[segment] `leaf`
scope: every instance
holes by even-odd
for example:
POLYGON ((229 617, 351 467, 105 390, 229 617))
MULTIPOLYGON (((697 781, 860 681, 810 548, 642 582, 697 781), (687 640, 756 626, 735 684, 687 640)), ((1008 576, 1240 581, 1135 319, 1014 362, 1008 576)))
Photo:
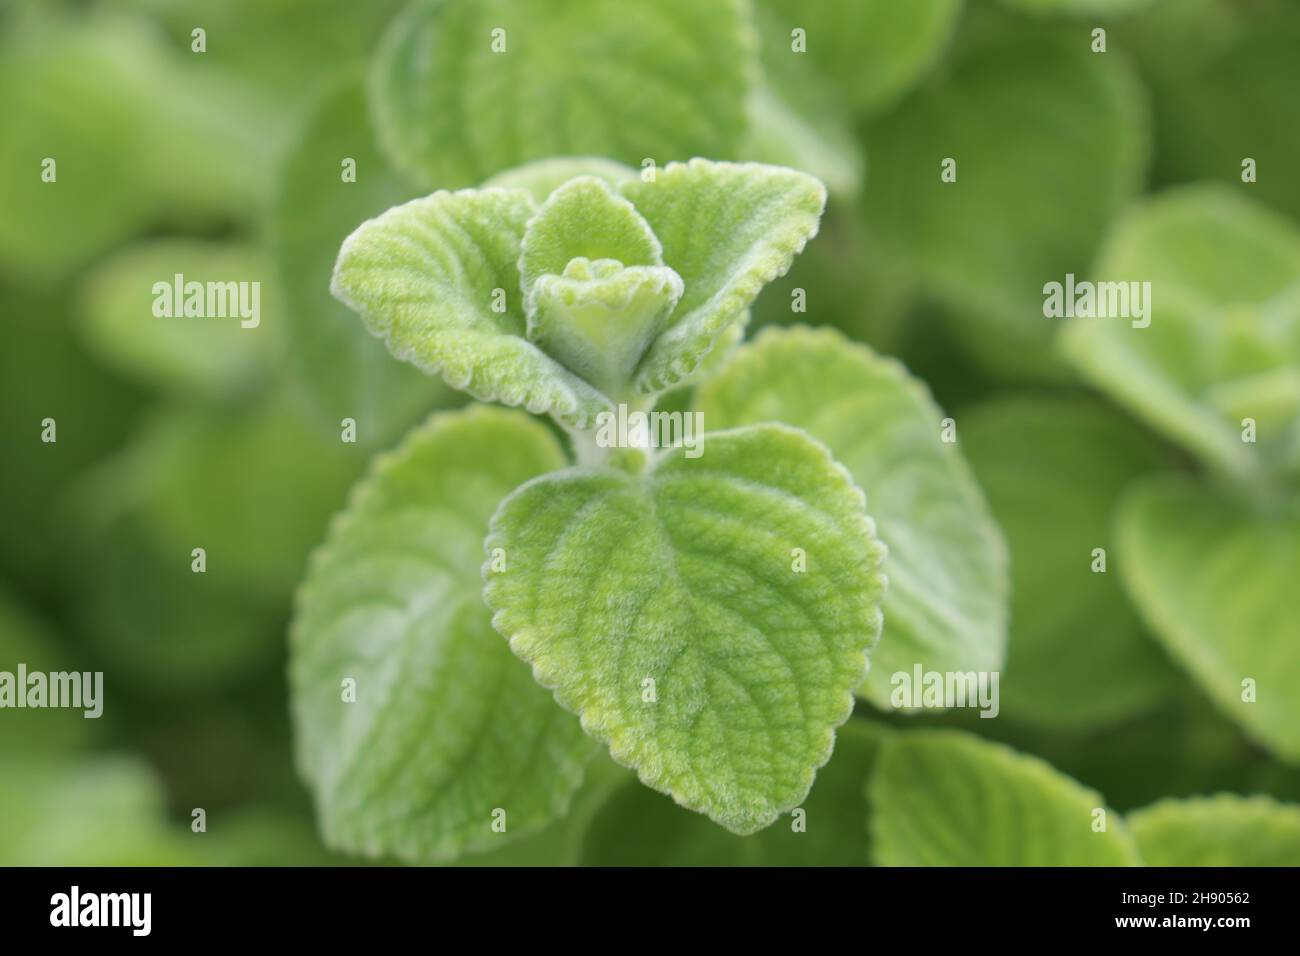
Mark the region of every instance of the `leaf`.
POLYGON ((259 258, 244 246, 185 239, 165 239, 136 243, 103 264, 83 280, 78 293, 79 331, 87 346, 104 364, 141 383, 200 397, 231 398, 266 375, 284 342, 283 312, 275 298, 276 284, 265 282, 265 270, 259 258), (178 274, 184 283, 258 283, 258 325, 243 327, 245 320, 231 299, 227 317, 185 317, 182 313, 184 298, 174 302, 175 317, 156 316, 154 284, 161 282, 172 288, 178 274))
POLYGON ((1146 481, 1131 491, 1121 502, 1117 522, 1123 580, 1133 601, 1172 657, 1186 668, 1219 709, 1253 738, 1287 760, 1300 761, 1300 701, 1291 690, 1300 677, 1300 592, 1293 586, 1300 572, 1300 499, 1253 506, 1174 476, 1146 481), (1246 694, 1245 680, 1251 680, 1254 693, 1246 694))
POLYGON ((664 263, 680 274, 686 289, 671 318, 669 328, 654 342, 638 369, 636 388, 643 394, 653 394, 675 384, 694 371, 727 327, 743 315, 765 284, 786 273, 795 257, 816 234, 827 195, 820 181, 797 171, 756 164, 714 163, 697 159, 684 163, 672 163, 660 170, 652 183, 640 179, 623 184, 622 190, 649 224, 662 245, 664 263))
POLYGON ((812 866, 864 866, 868 857, 864 789, 885 732, 883 728, 860 720, 851 720, 838 729, 832 759, 818 773, 812 790, 802 806, 760 834, 743 837, 724 831, 634 781, 627 782, 596 814, 582 843, 582 864, 601 866, 812 866))
POLYGON ((889 707, 891 675, 902 670, 910 675, 918 662, 926 671, 995 671, 1001 667, 1006 639, 1007 570, 1005 546, 981 493, 956 448, 941 441, 943 415, 922 385, 893 360, 884 359, 835 332, 799 327, 787 330, 767 329, 698 390, 697 403, 709 428, 724 428, 775 420, 799 427, 826 443, 866 493, 868 507, 889 550, 883 567, 890 584, 884 600, 884 635, 862 693, 880 707, 889 707))
POLYGON ((435 415, 393 454, 382 457, 318 550, 300 594, 291 635, 290 675, 299 765, 314 792, 326 844, 348 852, 418 861, 450 859, 465 851, 494 849, 564 813, 594 748, 577 723, 554 704, 494 632, 480 597, 483 535, 496 502, 521 482, 564 465, 563 454, 547 430, 518 413, 477 407, 465 413, 435 415), (505 811, 505 834, 492 831, 494 810, 505 811), (355 680, 355 702, 343 702, 344 680, 355 680))
POLYGON ((599 178, 614 188, 636 177, 636 173, 630 168, 620 163, 597 157, 558 157, 538 160, 498 173, 483 183, 481 188, 523 189, 528 191, 538 205, 542 205, 557 188, 575 178, 586 176, 599 178))
POLYGON ((701 4, 691 0, 670 0, 630 6, 619 0, 596 0, 578 5, 559 0, 458 2, 419 0, 393 23, 378 53, 371 78, 371 100, 385 150, 400 167, 427 188, 454 188, 473 185, 504 169, 547 156, 599 155, 637 166, 648 156, 660 162, 699 155, 727 157, 735 154, 745 130, 745 103, 757 76, 757 45, 745 2, 730 0, 701 4))
POLYGON ((1010 543, 1012 556, 1011 636, 1000 702, 1006 716, 1047 728, 1092 729, 1159 707, 1179 684, 1179 675, 1149 636, 1121 590, 1112 522, 1115 502, 1132 481, 1160 469, 1166 458, 1144 433, 1104 407, 1084 399, 1035 397, 997 399, 978 406, 960 422, 963 447, 1010 543), (1097 548, 1104 549, 1104 572, 1096 571, 1097 548))
POLYGON ((1151 283, 1150 325, 1142 328, 1122 319, 1075 319, 1068 324, 1061 340, 1065 353, 1084 376, 1154 428, 1188 448, 1207 463, 1238 478, 1251 479, 1270 468, 1287 466, 1293 451, 1293 431, 1300 408, 1300 389, 1282 390, 1280 403, 1275 388, 1260 389, 1260 376, 1291 375, 1300 364, 1300 231, 1288 220, 1222 186, 1208 185, 1172 190, 1135 209, 1116 226, 1096 272, 1102 277, 1151 283), (1257 420, 1257 444, 1244 443, 1240 415, 1249 410, 1257 420), (1222 389, 1245 386, 1235 399, 1222 389))
POLYGON ((360 314, 368 329, 384 340, 391 353, 481 400, 526 407, 532 413, 550 412, 567 424, 586 428, 609 400, 526 339, 517 263, 526 224, 537 208, 523 189, 441 192, 396 207, 362 225, 342 244, 331 288, 334 295, 360 314), (493 311, 498 301, 505 311, 493 311))
POLYGON ((790 53, 791 30, 803 29, 807 54, 793 54, 808 59, 828 80, 853 113, 872 113, 888 106, 929 71, 951 38, 963 7, 962 0, 856 0, 850 4, 808 3, 801 0, 760 0, 760 9, 770 10, 790 53))
POLYGON ((880 255, 920 280, 922 290, 961 319, 953 327, 979 358, 1002 373, 1031 378, 1060 377, 1050 346, 1055 326, 1043 313, 1043 284, 1070 274, 1084 275, 1110 220, 1140 188, 1147 149, 1141 89, 1119 51, 1093 55, 1077 30, 1028 29, 1015 24, 993 31, 990 41, 970 43, 947 72, 871 123, 865 134, 871 157, 871 187, 864 192, 864 214, 880 255), (956 182, 941 182, 943 160, 956 160, 956 182))
POLYGON ((502 503, 493 519, 486 548, 503 548, 510 561, 506 571, 485 570, 484 598, 494 613, 493 624, 563 706, 581 716, 586 731, 609 746, 614 759, 637 770, 642 781, 739 834, 755 832, 804 799, 816 769, 829 757, 835 728, 852 713, 851 689, 863 679, 867 651, 878 637, 883 580, 877 570, 883 550, 863 509, 861 493, 820 444, 785 426, 763 426, 709 434, 700 457, 691 459, 678 449, 660 455, 645 476, 586 468, 572 469, 526 483, 502 503), (795 548, 806 553, 806 573, 795 572, 795 548))
POLYGON ((384 446, 448 396, 447 390, 437 381, 415 369, 395 364, 383 345, 370 336, 352 311, 331 296, 328 288, 341 243, 358 223, 410 197, 411 189, 389 168, 374 146, 359 82, 339 87, 316 104, 280 167, 272 223, 272 248, 281 279, 291 329, 294 369, 323 420, 336 429, 345 417, 357 422, 357 442, 368 447, 384 446), (347 158, 356 162, 356 182, 344 182, 342 164, 347 158))
POLYGON ((1300 866, 1300 806, 1280 803, 1266 796, 1245 797, 1227 794, 1163 801, 1128 815, 1128 823, 1148 866, 1194 866, 1231 867, 1300 866))
POLYGON ((872 809, 871 840, 877 866, 1133 866, 1141 863, 1136 845, 1118 813, 1106 809, 1102 796, 1061 774, 1039 759, 961 732, 938 731, 898 734, 884 745, 868 788, 872 809), (1093 828, 1097 810, 1105 811, 1105 830, 1097 833, 1093 828))

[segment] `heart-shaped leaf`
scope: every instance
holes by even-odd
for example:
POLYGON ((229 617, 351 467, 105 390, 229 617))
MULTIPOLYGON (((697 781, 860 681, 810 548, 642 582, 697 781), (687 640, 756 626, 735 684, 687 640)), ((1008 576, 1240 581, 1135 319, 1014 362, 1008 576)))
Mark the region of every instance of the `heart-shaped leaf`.
POLYGON ((563 813, 594 748, 574 719, 556 706, 494 632, 480 596, 482 536, 496 502, 521 481, 564 465, 562 452, 546 429, 516 412, 479 408, 465 413, 435 416, 394 454, 383 458, 332 528, 301 589, 292 634, 291 682, 300 766, 313 787, 325 838, 332 847, 411 860, 445 859, 471 849, 488 850, 563 813))
POLYGON ((1300 500, 1255 504, 1237 500, 1181 478, 1167 477, 1144 482, 1123 499, 1118 517, 1121 570, 1131 598, 1174 659, 1184 665, 1222 712, 1257 740, 1288 760, 1300 761, 1300 699, 1293 691, 1300 679, 1300 591, 1294 584, 1300 577, 1300 500))
POLYGON ((867 494, 868 507, 890 549, 883 568, 891 584, 884 600, 884 638, 874 654, 871 675, 861 692, 879 706, 889 707, 892 675, 921 665, 927 671, 996 671, 1001 665, 1006 640, 1007 558, 1001 535, 956 445, 942 442, 944 416, 923 386, 895 361, 884 359, 833 331, 803 328, 766 330, 698 389, 697 404, 709 426, 722 428, 772 421, 798 426, 827 444, 867 494))
POLYGON ((505 553, 506 571, 485 567, 485 599, 495 613, 493 623, 561 704, 581 716, 585 730, 609 745, 615 759, 635 768, 643 782, 738 833, 755 832, 801 802, 831 750, 835 728, 852 713, 852 690, 865 675, 866 653, 878 638, 883 580, 878 570, 883 550, 863 509, 862 494, 822 446, 794 428, 768 425, 709 434, 700 457, 688 459, 680 449, 662 453, 644 476, 582 467, 532 480, 504 501, 493 519, 486 547, 505 553))
POLYGON ((872 810, 871 837, 874 861, 881 866, 1130 866, 1142 863, 1136 846, 1120 815, 1107 808, 1101 795, 1064 776, 1042 760, 968 734, 942 731, 898 734, 885 742, 868 787, 872 810))

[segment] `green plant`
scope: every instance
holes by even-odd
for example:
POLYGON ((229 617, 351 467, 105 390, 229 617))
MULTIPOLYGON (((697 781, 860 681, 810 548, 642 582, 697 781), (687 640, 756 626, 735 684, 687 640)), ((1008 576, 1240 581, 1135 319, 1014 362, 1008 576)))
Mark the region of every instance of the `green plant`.
POLYGON ((303 769, 314 784, 326 834, 337 847, 425 860, 491 845, 494 813, 522 832, 564 811, 597 739, 652 787, 738 833, 754 832, 801 804, 853 705, 853 690, 885 701, 884 681, 864 682, 868 652, 880 637, 886 572, 896 589, 884 602, 889 665, 999 665, 1004 637, 1005 561, 999 536, 958 454, 941 440, 942 414, 899 366, 829 332, 773 331, 727 356, 753 299, 816 234, 826 195, 816 178, 781 167, 696 160, 641 174, 605 160, 536 163, 496 177, 480 189, 443 192, 396 207, 357 229, 340 251, 332 288, 398 356, 480 398, 548 414, 567 432, 573 464, 550 431, 523 414, 479 409, 436 416, 372 471, 318 553, 302 591, 293 635, 293 681, 303 769), (696 385, 692 413, 709 427, 697 449, 599 440, 611 417, 653 411, 669 389, 696 385), (886 532, 896 530, 904 545, 887 561, 859 482, 886 532), (906 459, 908 488, 895 487, 889 465, 906 459), (925 586, 942 577, 948 593, 925 586))

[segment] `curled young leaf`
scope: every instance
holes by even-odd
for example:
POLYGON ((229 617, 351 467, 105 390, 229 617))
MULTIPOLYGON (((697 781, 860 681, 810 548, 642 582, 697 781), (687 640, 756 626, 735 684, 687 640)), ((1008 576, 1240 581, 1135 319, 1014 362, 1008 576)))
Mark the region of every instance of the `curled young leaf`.
POLYGON ((495 613, 492 623, 562 705, 581 716, 585 730, 608 745, 615 759, 636 769, 642 781, 739 834, 762 829, 806 797, 816 769, 830 757, 835 727, 846 720, 880 628, 881 546, 863 509, 862 494, 823 446, 793 428, 766 425, 708 434, 703 455, 689 459, 681 449, 662 453, 642 477, 609 470, 573 469, 531 480, 503 502, 493 519, 486 547, 513 556, 505 571, 486 564, 484 598, 495 613))

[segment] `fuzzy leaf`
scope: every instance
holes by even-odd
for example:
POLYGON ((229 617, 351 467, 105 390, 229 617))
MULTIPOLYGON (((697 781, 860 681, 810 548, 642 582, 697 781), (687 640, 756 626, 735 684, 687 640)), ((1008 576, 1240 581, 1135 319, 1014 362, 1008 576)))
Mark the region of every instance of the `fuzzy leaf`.
POLYGON ((636 171, 620 163, 597 157, 559 157, 538 160, 501 172, 484 182, 481 188, 525 189, 540 207, 558 187, 578 177, 595 177, 615 188, 636 177, 636 171))
POLYGON ((392 353, 482 400, 524 406, 533 413, 549 412, 568 424, 584 427, 609 403, 605 397, 526 339, 518 262, 525 226, 537 209, 528 192, 518 189, 442 192, 398 206, 363 224, 346 240, 339 254, 331 291, 360 314, 372 333, 383 338, 392 353))
POLYGON ((1033 397, 996 400, 977 406, 961 423, 963 446, 1009 540, 1012 555, 1011 634, 1000 703, 1006 716, 1046 728, 1087 729, 1121 720, 1158 707, 1181 682, 1178 674, 1148 634, 1122 592, 1112 525, 1115 503, 1131 482, 1162 467, 1165 458, 1144 433, 1101 405, 1079 399, 1033 397), (1105 571, 1095 571, 1095 548, 1105 549, 1105 571))
POLYGON ((817 232, 827 193, 819 180, 793 170, 756 164, 714 163, 697 159, 684 163, 672 163, 658 172, 653 182, 639 179, 623 184, 622 191, 645 218, 662 245, 664 263, 680 274, 686 289, 670 320, 670 327, 654 342, 638 369, 636 388, 649 395, 675 384, 694 371, 727 327, 742 316, 766 283, 786 273, 796 255, 817 232))
POLYGON ((729 156, 735 153, 744 132, 746 100, 757 75, 757 45, 743 0, 660 0, 652 4, 628 4, 619 0, 594 0, 579 5, 564 0, 482 0, 472 3, 449 0, 419 0, 394 22, 377 56, 370 87, 382 140, 392 159, 427 188, 453 188, 473 185, 504 169, 546 156, 599 155, 636 165, 649 156, 660 162, 694 155, 729 156))
POLYGON ((1185 667, 1220 710, 1255 739, 1286 759, 1300 762, 1300 698, 1291 690, 1300 680, 1300 593, 1294 585, 1300 577, 1300 499, 1250 506, 1175 477, 1149 480, 1135 488, 1121 503, 1118 521, 1121 569, 1128 593, 1171 656, 1185 667))
POLYGON ((880 625, 879 600, 885 583, 877 570, 883 550, 863 509, 861 493, 823 447, 795 429, 770 425, 707 435, 702 456, 691 460, 680 450, 663 453, 644 476, 581 467, 534 480, 504 500, 493 520, 486 547, 504 549, 510 564, 504 573, 485 569, 485 600, 495 613, 492 623, 562 705, 581 716, 585 730, 608 745, 615 760, 635 768, 643 782, 738 833, 756 832, 805 798, 816 770, 830 755, 834 728, 847 719, 880 625), (797 572, 795 548, 805 549, 807 571, 797 572))
POLYGON ((556 706, 494 632, 480 598, 481 541, 492 510, 503 495, 524 480, 564 465, 563 453, 545 429, 518 413, 482 408, 435 417, 410 436, 398 452, 380 459, 318 551, 300 595, 291 636, 291 681, 300 766, 313 788, 327 844, 351 852, 419 860, 444 859, 472 849, 487 850, 564 812, 593 748, 575 721, 556 706), (506 836, 492 831, 493 812, 505 810, 506 836), (355 702, 343 702, 342 681, 355 680, 355 702))
POLYGON ((871 840, 876 864, 884 866, 1140 866, 1139 853, 1119 814, 1106 808, 1102 796, 1062 774, 1039 759, 964 733, 942 731, 899 734, 885 744, 868 787, 872 810, 871 840), (1094 831, 1095 810, 1105 810, 1105 831, 1094 831))
POLYGON ((370 447, 384 446, 448 396, 445 387, 417 369, 395 364, 382 343, 371 337, 352 311, 328 293, 340 245, 357 224, 410 197, 412 191, 381 157, 374 146, 360 83, 352 81, 329 94, 315 106, 281 166, 272 221, 272 248, 283 285, 293 343, 291 354, 295 371, 321 416, 334 430, 345 417, 357 421, 357 443, 370 447), (342 163, 349 158, 355 162, 356 182, 344 182, 342 163))
POLYGON ((1295 467, 1300 388, 1287 382, 1300 366, 1300 232, 1291 221, 1221 185, 1204 185, 1170 191, 1138 208, 1116 226, 1096 272, 1109 280, 1151 282, 1150 326, 1136 328, 1131 321, 1104 318, 1067 320, 1063 348, 1082 374, 1149 424, 1218 468, 1247 479, 1273 467, 1295 467), (1242 416, 1256 419, 1257 443, 1243 442, 1242 416))
POLYGON ((1013 24, 952 58, 951 70, 873 122, 866 131, 872 185, 864 193, 864 212, 880 255, 920 280, 923 291, 938 300, 958 319, 953 327, 979 357, 1002 372, 1038 378, 1061 374, 1049 364, 1054 323, 1043 315, 1043 284, 1071 273, 1085 275, 1108 223, 1140 187, 1147 147, 1141 89, 1119 51, 1093 55, 1076 28, 1054 31, 1022 29, 1013 24), (946 158, 956 161, 956 182, 941 181, 941 165, 946 158))
POLYGON ((1245 797, 1227 794, 1215 796, 1165 800, 1129 814, 1128 823, 1146 863, 1152 866, 1200 866, 1223 867, 1300 866, 1300 805, 1279 803, 1267 796, 1245 797))
POLYGON ((696 402, 708 428, 724 428, 773 420, 800 427, 827 444, 866 493, 868 506, 890 551, 883 566, 890 583, 884 602, 884 638, 874 654, 872 672, 861 692, 879 706, 889 705, 891 675, 921 664, 926 671, 991 671, 1000 669, 1006 640, 1007 570, 1005 544, 956 446, 941 442, 942 414, 924 387, 893 360, 884 359, 832 331, 801 328, 765 331, 700 388, 696 402))

